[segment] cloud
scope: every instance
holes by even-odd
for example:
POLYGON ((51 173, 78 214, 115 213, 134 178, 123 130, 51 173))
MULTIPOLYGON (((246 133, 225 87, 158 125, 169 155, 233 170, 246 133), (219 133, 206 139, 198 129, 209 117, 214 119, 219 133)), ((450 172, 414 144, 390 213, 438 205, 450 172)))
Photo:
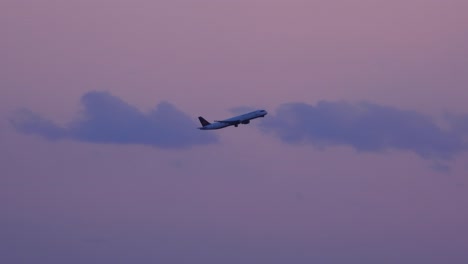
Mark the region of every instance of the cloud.
POLYGON ((321 101, 316 106, 303 103, 290 103, 281 105, 277 110, 276 115, 266 118, 261 125, 262 131, 272 133, 286 143, 295 144, 309 144, 321 148, 331 146, 348 145, 359 151, 372 152, 380 152, 392 149, 413 152, 425 159, 442 160, 450 160, 458 154, 467 150, 467 144, 463 140, 459 130, 454 127, 448 130, 441 129, 430 117, 415 111, 403 110, 388 106, 384 106, 368 102, 352 103, 342 101, 336 102, 321 101))
POLYGON ((455 132, 462 136, 468 136, 468 115, 459 114, 445 113, 445 118, 452 126, 455 132))
POLYGON ((55 140, 60 139, 66 136, 67 132, 64 128, 59 127, 52 122, 43 118, 42 117, 27 109, 21 109, 15 113, 15 115, 11 122, 17 130, 23 133, 28 134, 38 134, 50 140, 55 140))
POLYGON ((45 119, 29 110, 20 110, 11 121, 15 128, 20 132, 39 135, 50 140, 69 139, 86 142, 97 143, 124 144, 136 144, 147 145, 162 148, 184 148, 196 145, 210 144, 218 141, 217 137, 213 134, 195 129, 197 125, 191 117, 180 111, 168 102, 161 102, 151 111, 147 113, 142 112, 118 98, 106 92, 89 92, 80 99, 84 109, 81 116, 71 121, 67 126, 62 127, 49 120, 45 119))

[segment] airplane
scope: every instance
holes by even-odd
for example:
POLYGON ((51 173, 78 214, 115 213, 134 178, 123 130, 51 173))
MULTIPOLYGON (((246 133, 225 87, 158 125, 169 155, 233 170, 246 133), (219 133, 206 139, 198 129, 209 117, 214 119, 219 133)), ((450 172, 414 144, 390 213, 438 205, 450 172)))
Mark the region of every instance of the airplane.
POLYGON ((239 124, 249 124, 251 119, 255 119, 261 117, 263 117, 268 114, 267 111, 263 110, 258 110, 251 112, 224 120, 218 120, 220 121, 215 120, 213 124, 209 122, 201 116, 198 117, 199 120, 202 126, 197 129, 204 130, 211 130, 224 128, 230 126, 238 127, 239 124))

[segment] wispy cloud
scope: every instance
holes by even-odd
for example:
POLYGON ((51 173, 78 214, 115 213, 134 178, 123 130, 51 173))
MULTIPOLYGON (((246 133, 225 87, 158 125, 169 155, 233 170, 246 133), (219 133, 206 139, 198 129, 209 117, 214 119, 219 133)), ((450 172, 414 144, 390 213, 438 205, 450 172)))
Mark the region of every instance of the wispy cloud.
POLYGON ((360 103, 351 103, 342 101, 336 102, 321 101, 316 106, 303 103, 290 103, 282 105, 277 109, 276 115, 271 115, 262 122, 261 127, 263 131, 273 133, 284 142, 294 144, 310 144, 317 147, 324 148, 328 146, 347 145, 359 151, 378 152, 393 149, 413 152, 425 159, 442 160, 450 160, 458 154, 467 150, 467 145, 460 133, 461 124, 454 126, 449 130, 445 130, 438 126, 432 118, 416 111, 404 110, 393 107, 364 102, 360 103))
POLYGON ((80 99, 84 108, 81 116, 71 121, 67 126, 62 127, 40 116, 29 110, 20 110, 11 121, 15 128, 20 132, 39 135, 51 140, 68 139, 86 142, 120 144, 140 144, 163 148, 183 148, 198 145, 208 144, 217 142, 217 137, 213 134, 195 129, 197 125, 191 117, 180 111, 169 102, 161 102, 151 112, 143 113, 135 107, 128 104, 119 98, 106 92, 89 92, 80 99))
POLYGON ((468 115, 458 114, 449 113, 445 113, 445 117, 448 122, 452 125, 454 132, 455 132, 462 136, 468 136, 468 115))

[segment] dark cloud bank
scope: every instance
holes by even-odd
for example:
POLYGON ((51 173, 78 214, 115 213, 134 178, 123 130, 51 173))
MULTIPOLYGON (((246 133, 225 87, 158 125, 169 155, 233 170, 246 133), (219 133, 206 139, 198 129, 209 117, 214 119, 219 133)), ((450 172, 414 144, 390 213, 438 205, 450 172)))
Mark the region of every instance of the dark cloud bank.
POLYGON ((180 111, 168 102, 162 102, 154 109, 148 113, 143 113, 136 108, 126 103, 120 99, 106 92, 90 92, 81 97, 81 102, 84 107, 83 114, 64 127, 58 125, 28 110, 20 110, 11 122, 18 131, 29 134, 36 134, 51 140, 64 139, 70 139, 87 142, 98 143, 129 144, 140 144, 163 148, 183 148, 198 145, 208 144, 217 142, 217 138, 214 134, 197 130, 198 124, 189 116, 180 111))
POLYGON ((447 119, 450 129, 442 129, 429 116, 413 111, 402 110, 392 107, 365 102, 353 104, 341 101, 337 102, 330 102, 322 101, 314 106, 302 103, 291 103, 280 106, 276 111, 276 115, 265 118, 261 124, 262 132, 273 133, 284 142, 292 144, 310 144, 320 148, 329 146, 348 145, 359 151, 378 152, 393 149, 413 152, 425 159, 442 160, 449 160, 468 149, 464 136, 468 135, 468 118, 452 118, 453 122, 447 119))
MULTIPOLYGON (((432 118, 420 113, 366 102, 358 103, 322 101, 315 105, 300 103, 291 103, 280 105, 275 114, 271 113, 265 118, 251 125, 260 124, 261 131, 277 136, 283 142, 293 144, 310 144, 321 149, 330 146, 348 145, 359 151, 372 152, 382 152, 390 149, 414 152, 423 158, 438 161, 447 161, 468 149, 465 139, 468 134, 468 116, 458 115, 446 115, 446 120, 449 125, 448 129, 440 128, 432 118)), ((196 119, 183 113, 167 102, 160 103, 150 113, 145 113, 106 92, 89 92, 82 97, 81 101, 84 107, 83 114, 64 127, 62 127, 27 110, 22 111, 11 121, 16 129, 24 133, 39 135, 51 140, 66 139, 97 143, 130 144, 140 144, 163 148, 183 148, 191 146, 215 143, 218 139, 215 133, 194 129, 199 126, 196 119)), ((234 108, 233 111, 252 110, 249 108, 234 108)), ((442 164, 438 163, 437 168, 447 168, 442 164)))

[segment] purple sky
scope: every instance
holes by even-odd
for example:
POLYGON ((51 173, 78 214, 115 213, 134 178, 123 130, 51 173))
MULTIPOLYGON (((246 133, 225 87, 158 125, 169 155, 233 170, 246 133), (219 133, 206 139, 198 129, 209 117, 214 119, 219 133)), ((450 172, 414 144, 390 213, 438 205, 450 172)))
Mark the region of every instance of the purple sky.
POLYGON ((0 7, 0 263, 78 264, 90 263, 305 263, 385 263, 468 264, 468 79, 468 2, 464 0, 350 0, 344 1, 280 0, 160 0, 75 0, 61 1, 3 0, 0 7), (269 115, 246 126, 215 131, 198 131, 198 115, 211 120, 227 118, 242 109, 268 109, 269 115))

